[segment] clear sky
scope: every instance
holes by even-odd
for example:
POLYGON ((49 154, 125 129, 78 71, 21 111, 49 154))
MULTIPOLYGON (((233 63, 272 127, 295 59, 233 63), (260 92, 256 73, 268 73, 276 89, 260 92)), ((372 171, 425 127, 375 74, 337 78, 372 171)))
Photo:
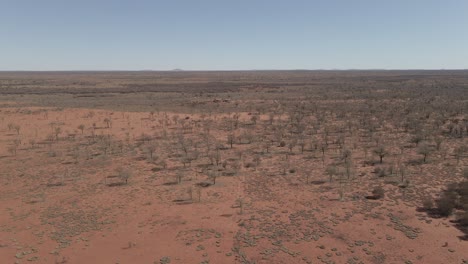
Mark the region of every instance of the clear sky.
POLYGON ((177 68, 190 70, 311 69, 468 69, 468 0, 239 0, 59 0, 0 0, 0 70, 169 70, 177 68))

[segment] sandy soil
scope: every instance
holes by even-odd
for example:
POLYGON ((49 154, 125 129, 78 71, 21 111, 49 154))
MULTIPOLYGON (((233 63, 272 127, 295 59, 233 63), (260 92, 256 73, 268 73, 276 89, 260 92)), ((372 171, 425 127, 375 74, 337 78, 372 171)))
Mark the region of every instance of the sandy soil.
MULTIPOLYGON (((439 154, 434 154, 430 163, 407 169, 412 184, 406 188, 398 188, 398 176, 389 176, 385 179, 377 178, 372 172, 374 168, 362 162, 367 154, 361 149, 353 150, 354 167, 351 179, 345 183, 335 179, 330 183, 324 171, 328 162, 339 150, 327 149, 327 160, 322 161, 320 151, 302 151, 296 145, 288 155, 288 148, 273 144, 267 153, 256 145, 235 143, 232 150, 226 140, 228 132, 215 124, 208 132, 203 119, 220 125, 229 115, 204 116, 187 114, 109 111, 89 109, 6 108, 0 108, 0 263, 356 263, 465 263, 468 259, 468 243, 460 239, 464 234, 451 223, 452 218, 433 218, 417 210, 422 197, 443 187, 446 182, 447 164, 457 164, 454 159, 443 160, 439 154), (190 164, 183 164, 179 155, 181 148, 175 137, 184 125, 189 128, 183 139, 199 143, 196 149, 192 143, 190 151, 200 153, 190 164), (227 166, 211 166, 203 144, 203 133, 210 135, 208 139, 222 144, 221 159, 227 166), (380 200, 365 199, 372 187, 382 185, 385 190, 385 198, 380 200), (131 172, 126 185, 117 176, 119 167, 131 172), (215 185, 199 187, 200 182, 211 183, 213 174, 217 175, 215 185), (155 143, 154 157, 150 158, 146 147, 155 143), (288 160, 288 168, 283 175, 281 165, 285 156, 288 160), (6 124, 21 126, 18 131, 6 124), (260 155, 258 165, 252 158, 260 155), (340 200, 339 189, 345 194, 340 200), (105 118, 112 120, 108 127, 105 118), (83 132, 78 128, 83 123, 83 132)), ((268 122, 268 116, 260 116, 253 134, 261 134, 261 124, 268 122)), ((250 120, 248 113, 240 113, 241 123, 250 120)), ((235 134, 250 130, 247 125, 235 134)))

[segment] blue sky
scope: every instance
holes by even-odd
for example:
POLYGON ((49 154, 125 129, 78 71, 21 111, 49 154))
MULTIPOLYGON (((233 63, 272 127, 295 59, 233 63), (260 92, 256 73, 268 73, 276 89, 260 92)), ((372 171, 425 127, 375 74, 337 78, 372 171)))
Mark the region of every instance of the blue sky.
POLYGON ((0 0, 0 70, 169 70, 177 68, 189 70, 310 69, 468 69, 468 1, 464 0, 307 0, 187 0, 147 1, 137 0, 0 0))

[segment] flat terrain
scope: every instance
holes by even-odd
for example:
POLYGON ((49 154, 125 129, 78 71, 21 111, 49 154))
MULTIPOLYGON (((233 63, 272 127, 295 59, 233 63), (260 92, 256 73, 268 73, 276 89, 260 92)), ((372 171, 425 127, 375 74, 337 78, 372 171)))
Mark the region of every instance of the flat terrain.
POLYGON ((445 216, 439 208, 448 184, 466 181, 468 160, 468 71, 248 71, 234 72, 0 72, 0 263, 269 263, 468 263, 468 232, 463 217, 468 205, 461 190, 454 210, 445 216))

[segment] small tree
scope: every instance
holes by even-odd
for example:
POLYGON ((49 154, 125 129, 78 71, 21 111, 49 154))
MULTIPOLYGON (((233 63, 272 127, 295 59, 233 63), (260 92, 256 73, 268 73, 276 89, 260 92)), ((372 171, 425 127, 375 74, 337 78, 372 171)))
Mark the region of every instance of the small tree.
POLYGON ((299 145, 301 149, 301 153, 303 153, 305 148, 306 143, 304 139, 300 139, 298 142, 298 146, 299 145))
POLYGON ((193 200, 193 187, 191 186, 187 188, 187 193, 189 196, 189 198, 192 202, 193 200))
POLYGON ((270 143, 268 140, 263 140, 262 143, 262 148, 266 151, 264 152, 269 153, 270 143))
POLYGON ((404 181, 406 174, 406 167, 404 165, 400 165, 399 168, 399 170, 401 178, 401 182, 405 182, 404 181))
POLYGON ((329 182, 331 183, 333 179, 333 176, 337 174, 337 168, 334 166, 332 165, 327 167, 325 172, 329 177, 329 182))
POLYGON ((239 206, 239 214, 241 214, 242 215, 244 210, 244 206, 245 202, 243 198, 239 198, 238 197, 237 202, 239 206))
POLYGON ((286 175, 286 171, 289 167, 290 163, 289 165, 289 156, 287 155, 281 159, 280 163, 282 174, 282 175, 286 175))
POLYGON ((156 144, 152 142, 150 143, 146 146, 146 149, 148 153, 150 156, 150 160, 153 161, 153 157, 155 152, 157 148, 156 144))
POLYGON ((106 127, 109 128, 111 127, 112 122, 110 118, 105 118, 104 121, 106 123, 106 127))
POLYGON ((292 153, 293 152, 293 148, 296 146, 297 142, 297 140, 295 139, 293 139, 289 141, 288 144, 289 153, 292 153))
POLYGON ((383 159, 387 154, 388 153, 384 147, 385 146, 380 145, 376 147, 373 151, 375 154, 379 156, 380 161, 381 165, 383 163, 383 159))
POLYGON ((348 149, 344 149, 341 154, 341 160, 345 161, 344 162, 344 163, 348 163, 349 159, 350 159, 352 154, 350 150, 348 149))
POLYGON ((218 147, 213 154, 216 165, 217 167, 221 162, 221 155, 218 147))
POLYGON ((326 162, 325 161, 325 152, 327 148, 327 144, 322 144, 321 143, 320 148, 322 155, 322 163, 326 162))
POLYGON ((31 146, 32 149, 34 149, 36 144, 36 141, 34 139, 30 139, 29 142, 31 146))
POLYGON ((423 142, 424 137, 420 134, 417 134, 413 136, 410 140, 410 142, 416 144, 417 147, 422 140, 423 142))
POLYGON ((176 174, 176 178, 177 184, 181 184, 183 179, 183 173, 182 171, 178 171, 176 174))
POLYGON ((259 164, 260 166, 261 161, 261 157, 259 155, 255 155, 253 159, 253 160, 258 168, 259 164))
POLYGON ((14 145, 8 147, 8 151, 12 156, 16 156, 17 151, 17 147, 14 145))
POLYGON ((227 135, 227 141, 230 146, 231 150, 232 149, 234 141, 234 135, 230 133, 230 134, 227 135))
POLYGON ((18 135, 19 135, 21 127, 18 125, 14 125, 13 129, 15 130, 18 135))
POLYGON ((351 159, 348 159, 345 163, 345 173, 346 171, 347 179, 349 180, 353 172, 353 163, 351 159))
POLYGON ((436 150, 439 151, 442 143, 443 141, 443 137, 439 136, 438 136, 434 138, 435 144, 436 142, 436 150))
POLYGON ((468 150, 467 146, 463 145, 459 146, 454 149, 454 154, 457 161, 457 165, 459 162, 461 157, 465 156, 464 155, 468 150))
POLYGON ((211 184, 215 185, 216 184, 217 172, 218 171, 209 170, 208 172, 208 176, 212 181, 213 183, 211 184))
POLYGON ((79 130, 81 130, 81 134, 85 133, 84 132, 85 126, 82 124, 81 123, 78 127, 79 130))
POLYGON ((417 150, 418 154, 423 155, 423 162, 426 163, 427 157, 430 153, 431 150, 428 144, 426 143, 420 143, 417 150))
POLYGON ((256 115, 252 115, 250 119, 255 126, 257 124, 258 116, 256 115))
POLYGON ((120 167, 118 168, 117 169, 117 174, 118 178, 119 178, 126 184, 128 184, 128 180, 131 176, 131 171, 129 169, 125 169, 125 168, 120 167))
POLYGON ((195 190, 197 195, 198 201, 199 202, 201 202, 201 188, 199 187, 198 186, 195 190))
POLYGON ((62 131, 60 127, 56 127, 54 131, 56 141, 58 141, 59 137, 59 135, 60 135, 62 131))

